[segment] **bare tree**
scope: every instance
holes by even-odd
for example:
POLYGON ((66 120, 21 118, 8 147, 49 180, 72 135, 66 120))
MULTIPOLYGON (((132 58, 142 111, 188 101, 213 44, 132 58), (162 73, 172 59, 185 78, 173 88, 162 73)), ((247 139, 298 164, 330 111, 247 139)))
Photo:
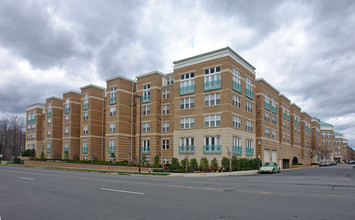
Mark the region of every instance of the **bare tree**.
POLYGON ((23 119, 21 119, 18 115, 14 115, 10 117, 5 115, 0 121, 0 154, 4 155, 3 156, 3 159, 9 160, 11 157, 15 157, 19 155, 24 146, 25 141, 24 140, 25 134, 23 130, 22 131, 24 124, 23 119))

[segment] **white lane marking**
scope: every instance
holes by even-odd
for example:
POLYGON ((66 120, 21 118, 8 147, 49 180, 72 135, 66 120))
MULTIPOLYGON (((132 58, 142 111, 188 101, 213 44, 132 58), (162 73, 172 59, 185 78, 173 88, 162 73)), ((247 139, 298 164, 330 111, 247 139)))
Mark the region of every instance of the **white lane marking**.
POLYGON ((128 193, 133 194, 144 195, 144 193, 138 192, 127 191, 114 189, 101 188, 101 190, 110 191, 117 192, 128 193))
POLYGON ((23 177, 18 177, 18 178, 26 180, 30 180, 33 181, 35 179, 23 177))

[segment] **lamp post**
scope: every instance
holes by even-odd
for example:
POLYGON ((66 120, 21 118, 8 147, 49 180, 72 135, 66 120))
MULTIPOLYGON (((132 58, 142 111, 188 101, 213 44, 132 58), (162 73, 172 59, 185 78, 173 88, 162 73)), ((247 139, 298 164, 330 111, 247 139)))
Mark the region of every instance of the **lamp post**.
POLYGON ((138 94, 135 94, 135 98, 139 98, 140 100, 140 119, 139 134, 139 173, 141 173, 141 125, 142 109, 142 97, 137 95, 138 94))
POLYGON ((260 157, 261 153, 261 141, 258 141, 259 149, 259 154, 258 158, 259 156, 258 165, 260 171, 260 163, 261 157, 260 159, 261 155, 260 157))

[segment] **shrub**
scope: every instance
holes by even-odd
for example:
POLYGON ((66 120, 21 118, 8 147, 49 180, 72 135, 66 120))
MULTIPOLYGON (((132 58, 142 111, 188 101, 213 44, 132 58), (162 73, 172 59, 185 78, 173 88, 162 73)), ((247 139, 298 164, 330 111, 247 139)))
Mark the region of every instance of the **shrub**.
POLYGON ((177 158, 173 158, 172 160, 171 167, 172 169, 176 169, 179 168, 179 162, 177 158))
POLYGON ((218 162, 216 158, 213 158, 211 162, 211 170, 213 171, 217 171, 218 169, 218 162))
POLYGON ((225 171, 229 171, 230 169, 230 159, 227 157, 223 157, 222 160, 221 164, 222 162, 222 169, 225 171))
POLYGON ((156 155, 154 159, 154 164, 155 166, 159 166, 160 162, 159 159, 159 155, 156 155))
POLYGON ((143 165, 147 164, 147 159, 145 155, 143 155, 141 161, 141 162, 143 165))
POLYGON ((23 150, 21 153, 22 156, 34 157, 35 155, 35 149, 26 149, 28 150, 23 150))
POLYGON ((209 169, 209 163, 207 158, 206 157, 202 157, 200 160, 200 169, 203 171, 208 171, 209 169))
POLYGON ((181 160, 181 167, 186 169, 186 164, 189 170, 190 163, 188 159, 188 158, 181 160))
POLYGON ((42 160, 44 160, 44 152, 42 150, 40 158, 42 160))
POLYGON ((298 158, 296 157, 295 156, 292 160, 292 165, 298 165, 298 158))
POLYGON ((239 164, 239 160, 238 160, 237 156, 233 155, 232 158, 232 170, 236 171, 239 170, 240 170, 239 164))
POLYGON ((194 158, 193 157, 190 161, 190 165, 192 170, 198 170, 198 163, 196 159, 194 158))
POLYGON ((239 161, 240 170, 247 170, 249 166, 249 159, 243 158, 242 157, 239 161))

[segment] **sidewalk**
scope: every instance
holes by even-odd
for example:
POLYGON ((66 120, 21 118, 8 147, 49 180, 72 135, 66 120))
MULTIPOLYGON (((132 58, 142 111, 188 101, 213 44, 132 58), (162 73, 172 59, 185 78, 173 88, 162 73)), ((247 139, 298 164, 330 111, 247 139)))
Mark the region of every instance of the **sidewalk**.
POLYGON ((247 171, 234 171, 230 173, 230 172, 209 173, 170 173, 169 177, 211 177, 226 176, 230 176, 230 175, 234 176, 238 176, 253 175, 258 174, 258 171, 256 170, 249 170, 247 171))

